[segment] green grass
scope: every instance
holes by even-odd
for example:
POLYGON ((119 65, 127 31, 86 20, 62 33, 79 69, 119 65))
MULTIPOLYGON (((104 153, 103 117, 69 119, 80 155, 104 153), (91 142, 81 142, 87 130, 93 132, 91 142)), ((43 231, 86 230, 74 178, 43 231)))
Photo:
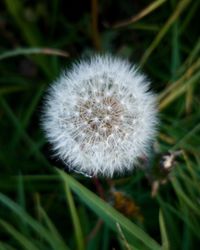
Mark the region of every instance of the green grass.
POLYGON ((101 1, 92 0, 85 3, 78 1, 67 4, 63 1, 54 0, 48 1, 23 1, 3 0, 0 5, 0 32, 1 36, 0 53, 0 224, 0 250, 24 249, 29 250, 66 250, 73 249, 83 250, 136 249, 140 250, 153 249, 175 250, 180 249, 186 250, 197 249, 200 239, 200 111, 200 53, 199 18, 200 2, 188 0, 154 1, 101 1), (51 157, 51 152, 40 127, 40 116, 44 93, 50 83, 56 79, 61 71, 81 56, 96 51, 108 52, 128 59, 139 64, 152 81, 152 87, 157 93, 161 124, 152 157, 148 162, 150 171, 138 169, 131 174, 110 180, 104 179, 95 180, 71 173, 65 172, 61 163, 51 157), (164 176, 159 171, 160 161, 168 151, 173 152, 180 151, 169 174, 164 176), (116 192, 121 192, 125 206, 122 210, 118 211, 113 196, 116 192), (139 213, 127 214, 125 207, 139 207, 139 213), (154 189, 159 184, 158 192, 154 189))

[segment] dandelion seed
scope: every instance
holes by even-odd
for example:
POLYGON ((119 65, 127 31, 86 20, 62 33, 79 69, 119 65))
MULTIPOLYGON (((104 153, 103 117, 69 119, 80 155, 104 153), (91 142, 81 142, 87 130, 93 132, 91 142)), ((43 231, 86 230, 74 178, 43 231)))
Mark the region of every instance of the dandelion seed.
POLYGON ((71 70, 61 76, 50 88, 47 96, 42 119, 45 132, 48 139, 52 145, 55 152, 72 170, 89 175, 100 175, 112 177, 114 173, 120 173, 126 170, 132 170, 137 164, 137 159, 142 156, 147 154, 151 144, 155 136, 157 120, 156 98, 152 92, 148 91, 149 83, 145 76, 139 73, 135 67, 130 65, 127 61, 109 56, 96 56, 87 61, 82 61, 78 64, 74 65, 71 70))
POLYGON ((96 124, 99 120, 99 118, 98 117, 94 117, 94 121, 96 124))
POLYGON ((107 121, 111 120, 110 119, 110 116, 108 115, 106 116, 105 116, 104 120, 107 121))
POLYGON ((92 113, 92 109, 87 109, 87 113, 90 114, 92 113))

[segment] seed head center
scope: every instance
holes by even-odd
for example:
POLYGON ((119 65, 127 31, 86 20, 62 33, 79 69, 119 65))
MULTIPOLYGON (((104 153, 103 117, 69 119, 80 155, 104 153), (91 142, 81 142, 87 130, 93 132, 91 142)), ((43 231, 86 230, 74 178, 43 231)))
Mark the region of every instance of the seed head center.
POLYGON ((90 98, 92 99, 86 101, 84 100, 79 103, 78 108, 79 116, 79 120, 78 124, 84 124, 83 128, 82 129, 85 135, 89 138, 95 138, 96 141, 98 139, 100 141, 106 140, 109 136, 113 136, 116 130, 116 127, 120 127, 120 126, 122 122, 121 117, 122 117, 124 108, 120 102, 117 98, 113 96, 108 97, 102 96, 99 95, 97 98, 90 98))

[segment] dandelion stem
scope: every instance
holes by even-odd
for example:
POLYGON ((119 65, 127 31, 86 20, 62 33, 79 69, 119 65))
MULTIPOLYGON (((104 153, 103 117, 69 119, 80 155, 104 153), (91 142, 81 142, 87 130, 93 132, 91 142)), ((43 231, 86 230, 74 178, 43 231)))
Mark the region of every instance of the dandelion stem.
POLYGON ((91 7, 92 23, 92 36, 93 44, 95 48, 97 51, 101 50, 100 39, 100 37, 98 27, 98 0, 91 0, 91 7))

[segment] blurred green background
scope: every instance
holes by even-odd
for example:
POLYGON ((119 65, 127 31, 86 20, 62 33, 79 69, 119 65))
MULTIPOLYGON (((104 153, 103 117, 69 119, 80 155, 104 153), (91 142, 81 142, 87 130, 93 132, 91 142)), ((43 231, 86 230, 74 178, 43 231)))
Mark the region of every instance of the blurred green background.
POLYGON ((0 5, 0 192, 0 250, 24 249, 29 250, 64 250, 69 249, 73 250, 146 249, 180 249, 185 250, 198 249, 200 241, 200 88, 200 33, 199 22, 200 0, 162 0, 150 1, 140 0, 92 1, 26 0, 1 0, 0 5), (141 164, 141 168, 148 164, 148 171, 137 169, 130 175, 108 179, 88 178, 68 172, 60 161, 51 156, 50 146, 45 139, 40 127, 40 117, 43 97, 48 85, 58 77, 60 72, 80 57, 95 52, 106 52, 126 58, 140 66, 152 82, 151 88, 158 94, 159 115, 161 123, 152 158, 141 164))

